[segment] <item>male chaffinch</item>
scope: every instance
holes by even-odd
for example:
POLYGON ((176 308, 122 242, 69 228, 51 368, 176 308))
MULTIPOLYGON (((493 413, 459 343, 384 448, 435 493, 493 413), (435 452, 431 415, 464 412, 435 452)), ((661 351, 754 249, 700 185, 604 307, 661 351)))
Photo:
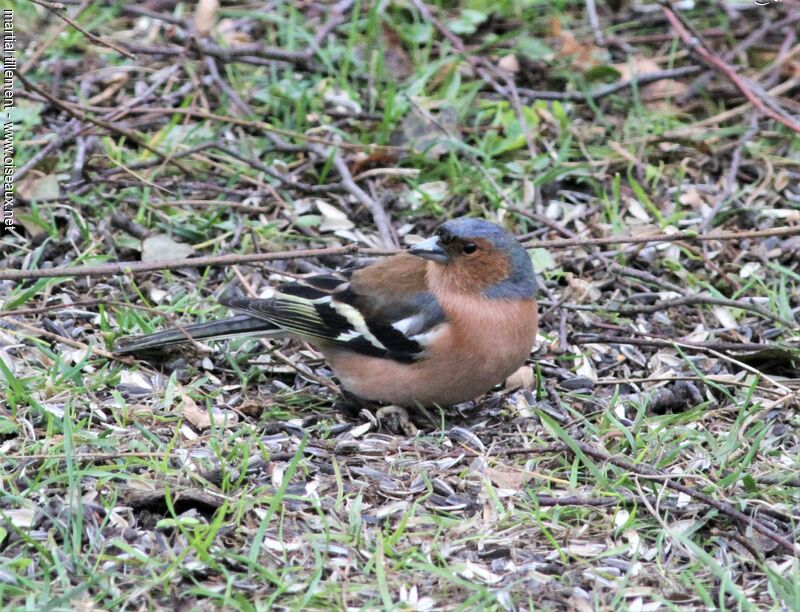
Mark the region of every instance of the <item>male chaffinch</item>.
POLYGON ((116 353, 124 354, 187 341, 187 333, 197 340, 244 334, 287 335, 315 344, 346 391, 363 399, 403 406, 453 405, 476 398, 514 372, 528 358, 537 333, 538 316, 533 269, 525 248, 498 226, 483 219, 461 218, 443 223, 430 238, 401 253, 357 270, 313 276, 279 286, 271 297, 262 299, 226 298, 221 303, 245 314, 221 320, 119 341, 116 353))

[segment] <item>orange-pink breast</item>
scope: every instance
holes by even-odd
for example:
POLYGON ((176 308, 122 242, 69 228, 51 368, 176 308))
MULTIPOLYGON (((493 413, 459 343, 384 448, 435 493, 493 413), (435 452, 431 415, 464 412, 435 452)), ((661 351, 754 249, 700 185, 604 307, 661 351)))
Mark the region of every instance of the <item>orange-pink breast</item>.
POLYGON ((449 319, 441 329, 423 358, 413 363, 402 363, 387 359, 366 356, 331 347, 321 349, 333 371, 345 389, 365 399, 406 406, 425 405, 451 405, 477 398, 502 381, 523 364, 528 357, 535 341, 538 321, 536 300, 521 300, 507 301, 451 295, 437 296, 449 319))

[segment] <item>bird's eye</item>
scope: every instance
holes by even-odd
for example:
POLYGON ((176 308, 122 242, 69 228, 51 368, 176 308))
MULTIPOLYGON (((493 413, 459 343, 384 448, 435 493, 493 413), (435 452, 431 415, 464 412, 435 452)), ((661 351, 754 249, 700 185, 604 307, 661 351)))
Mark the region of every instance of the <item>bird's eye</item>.
POLYGON ((477 249, 478 248, 476 244, 475 243, 467 242, 462 245, 462 250, 464 254, 470 254, 474 253, 477 249))

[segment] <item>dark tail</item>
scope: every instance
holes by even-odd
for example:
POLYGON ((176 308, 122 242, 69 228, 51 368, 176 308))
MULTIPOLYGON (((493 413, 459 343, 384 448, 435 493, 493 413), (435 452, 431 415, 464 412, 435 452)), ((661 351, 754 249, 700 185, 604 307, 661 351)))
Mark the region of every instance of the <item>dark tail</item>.
POLYGON ((146 335, 123 338, 118 339, 114 351, 116 355, 130 354, 188 342, 187 333, 193 340, 200 340, 219 339, 251 334, 264 334, 280 330, 275 325, 265 320, 246 315, 240 315, 224 319, 214 321, 183 326, 181 330, 175 328, 161 331, 146 335))

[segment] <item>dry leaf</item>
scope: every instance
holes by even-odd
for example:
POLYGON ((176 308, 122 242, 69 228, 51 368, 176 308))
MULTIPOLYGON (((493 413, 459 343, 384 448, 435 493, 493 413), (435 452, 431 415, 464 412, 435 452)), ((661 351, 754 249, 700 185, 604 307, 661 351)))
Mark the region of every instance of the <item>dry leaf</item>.
POLYGON ((602 294, 600 290, 591 282, 576 277, 571 273, 567 273, 566 278, 568 285, 567 295, 575 302, 578 303, 595 302, 599 300, 602 294))
POLYGON ((145 238, 141 244, 141 261, 155 261, 175 259, 183 259, 189 257, 194 254, 194 249, 189 245, 174 241, 170 236, 163 234, 157 234, 145 238))
POLYGON ((646 367, 647 360, 640 350, 633 346, 624 344, 620 346, 620 351, 628 360, 641 367, 646 367))
POLYGON ((478 580, 487 584, 495 584, 501 581, 501 577, 480 565, 468 560, 463 571, 459 573, 466 579, 473 581, 478 580))
POLYGON ((453 108, 446 106, 436 111, 425 109, 423 100, 417 100, 401 123, 400 128, 392 134, 392 144, 408 147, 419 153, 424 153, 427 159, 436 159, 450 152, 454 147, 453 138, 459 136, 460 130, 457 113, 453 108))
POLYGON ((194 24, 197 34, 202 37, 207 36, 211 31, 214 24, 217 11, 220 5, 218 0, 199 0, 194 15, 194 24))
POLYGON ((701 209, 708 204, 704 197, 696 187, 692 186, 682 192, 679 197, 679 202, 696 210, 701 209))
POLYGON ((232 19, 225 18, 220 20, 216 27, 216 33, 227 46, 245 45, 252 42, 252 39, 247 32, 244 32, 237 29, 237 22, 232 19))
POLYGON ((506 379, 504 391, 509 391, 520 388, 527 389, 533 387, 535 380, 535 376, 533 368, 527 365, 524 365, 506 379))
POLYGON ((598 379, 597 373, 591 358, 587 355, 582 355, 580 363, 576 370, 576 374, 589 379, 595 383, 598 379))
POLYGON ((515 54, 510 54, 503 57, 498 61, 497 66, 501 69, 508 72, 515 73, 519 72, 520 68, 519 62, 515 54))
POLYGON ((506 470, 498 468, 490 468, 486 468, 486 474, 491 481, 498 487, 504 489, 508 489, 517 491, 521 489, 523 485, 530 481, 534 477, 533 473, 522 470, 506 470))
POLYGON ((561 30, 559 35, 561 47, 558 52, 559 56, 569 58, 572 66, 582 71, 586 71, 594 67, 604 64, 607 56, 607 50, 592 44, 583 44, 578 41, 572 32, 561 30))
POLYGON ((201 409, 193 399, 184 391, 180 389, 179 393, 182 401, 182 413, 185 419, 191 423, 196 428, 202 430, 208 429, 211 424, 211 417, 205 409, 201 409))
MULTIPOLYGON (((687 92, 688 84, 672 79, 663 79, 640 87, 643 97, 651 101, 645 103, 646 108, 670 108, 662 102, 666 98, 673 98, 687 92)), ((623 64, 614 64, 613 67, 620 72, 622 80, 629 80, 648 73, 660 72, 662 69, 653 59, 645 57, 635 57, 623 64)))
POLYGON ((652 218, 641 203, 636 198, 627 198, 627 208, 628 212, 634 219, 648 223, 652 222, 652 218))
POLYGON ((729 308, 721 306, 716 306, 711 310, 724 329, 734 329, 738 327, 735 317, 729 308))
POLYGON ((747 262, 742 266, 740 271, 739 276, 744 279, 748 278, 760 273, 762 267, 760 263, 756 262, 747 262))
POLYGON ((350 220, 345 212, 321 199, 316 201, 317 208, 322 217, 319 229, 322 232, 332 232, 340 230, 346 230, 354 228, 354 223, 350 220))
POLYGON ((14 526, 23 529, 32 528, 36 514, 36 508, 25 507, 14 509, 0 510, 0 519, 7 520, 14 526))
POLYGON ((402 80, 409 76, 412 72, 412 63, 404 48, 399 34, 385 23, 383 24, 384 45, 384 50, 383 61, 388 73, 396 80, 402 80))
POLYGON ((27 175, 16 187, 16 193, 18 197, 26 201, 37 201, 45 199, 57 198, 60 194, 60 187, 56 176, 52 174, 44 174, 43 172, 34 170, 27 175))

